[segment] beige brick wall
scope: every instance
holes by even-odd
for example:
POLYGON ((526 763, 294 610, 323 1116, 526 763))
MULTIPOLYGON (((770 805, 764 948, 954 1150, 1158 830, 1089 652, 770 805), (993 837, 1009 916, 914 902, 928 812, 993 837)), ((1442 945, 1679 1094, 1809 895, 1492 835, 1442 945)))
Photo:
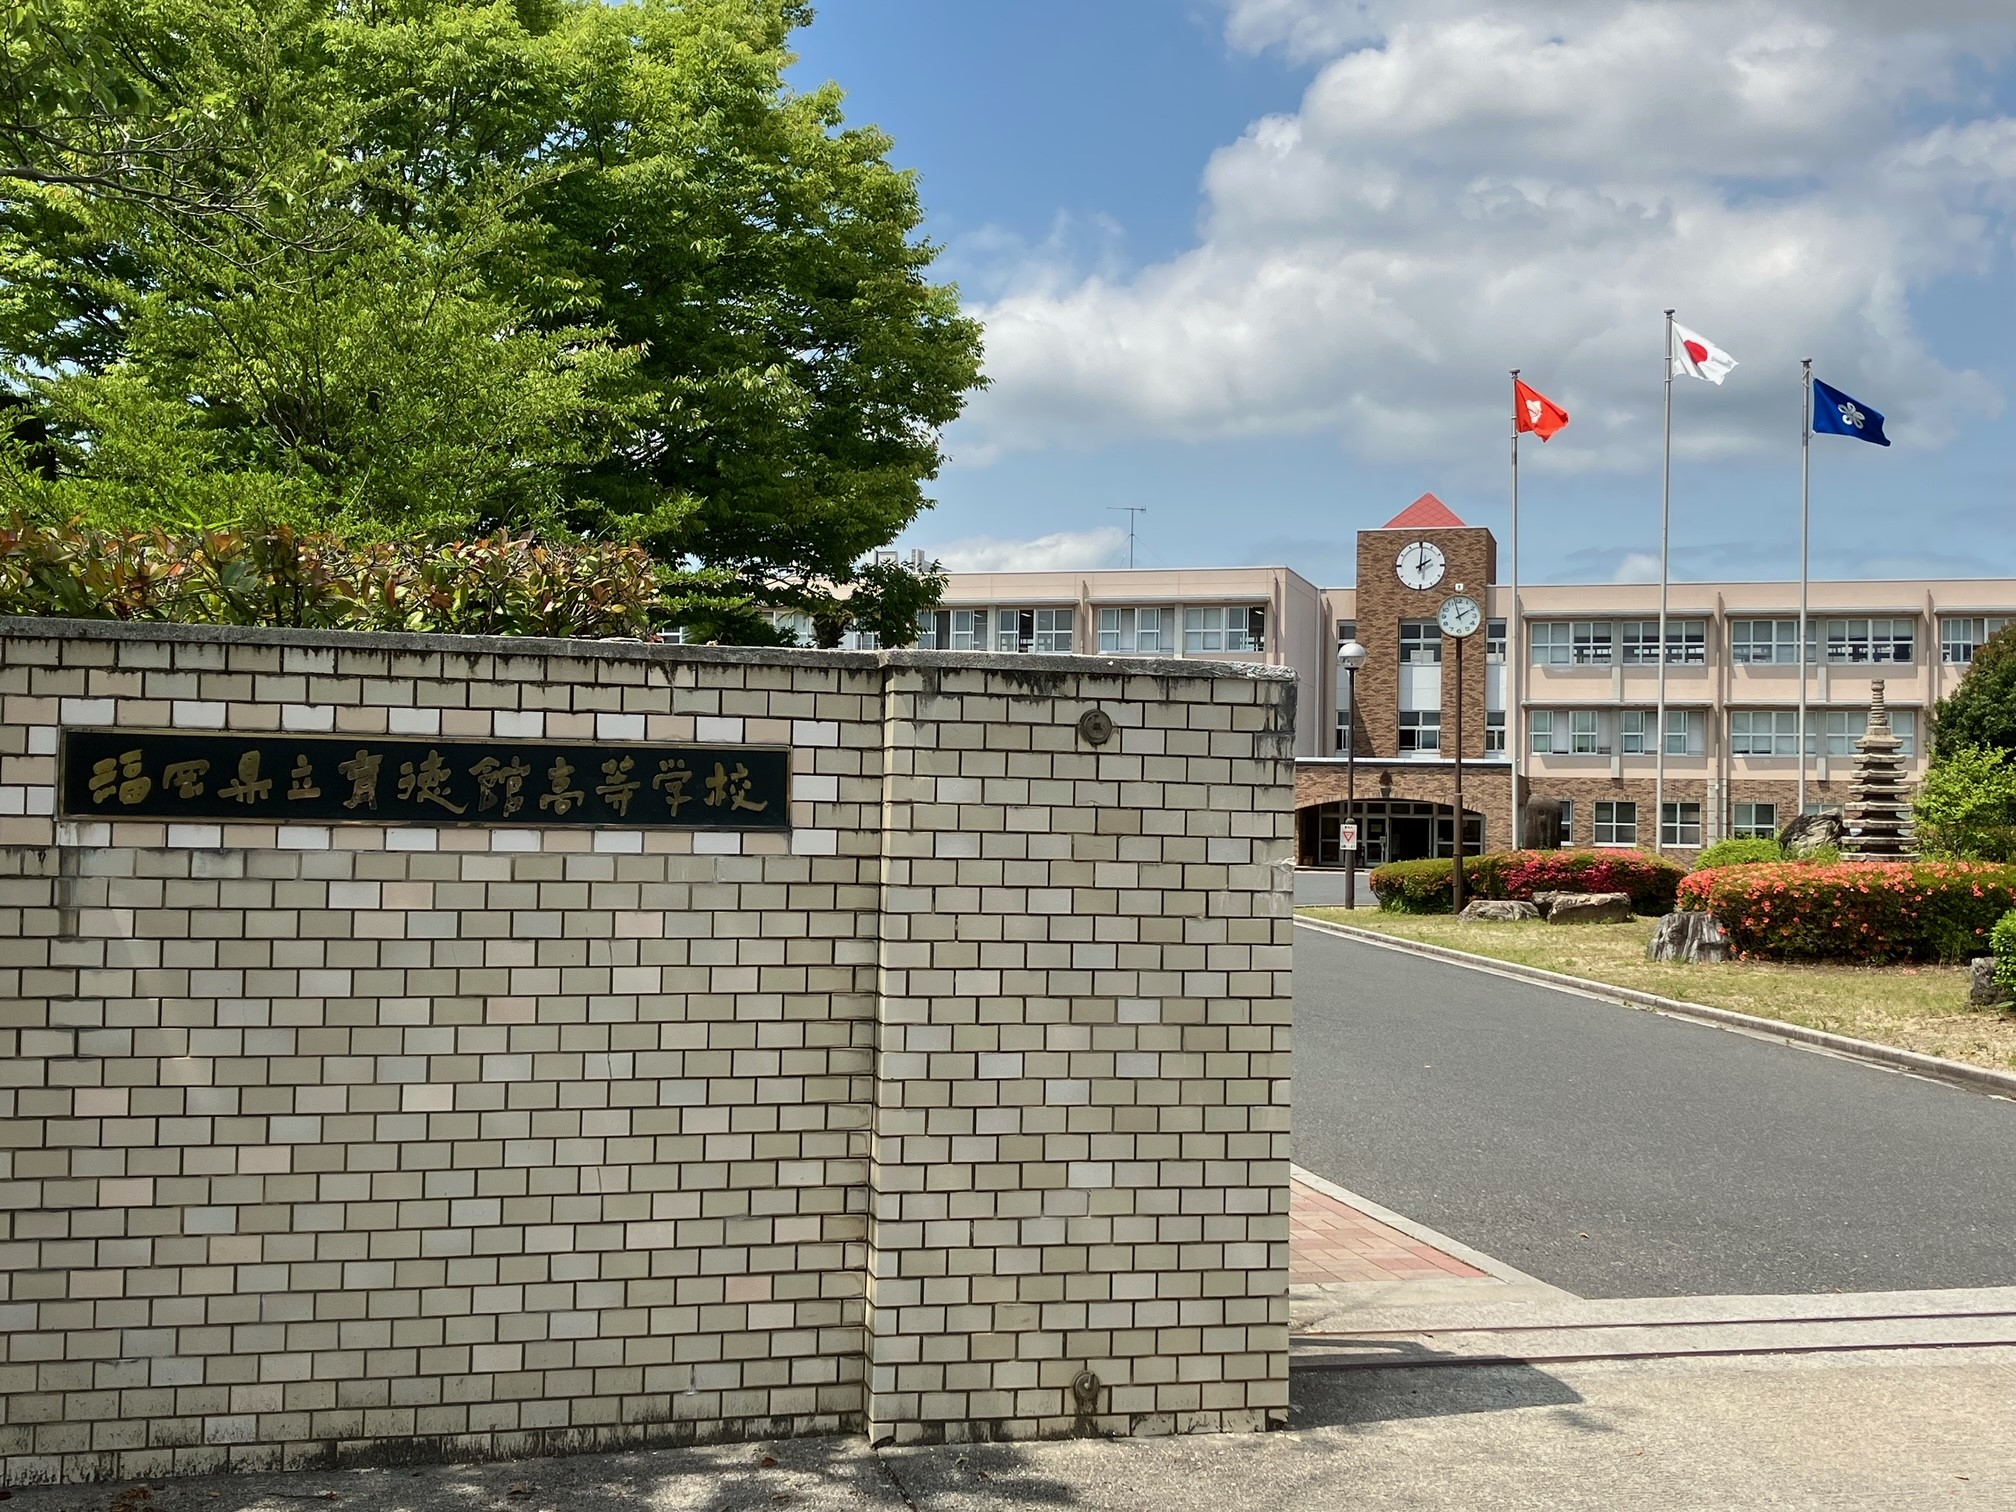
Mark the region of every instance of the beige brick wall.
POLYGON ((1081 1423, 1072 1378, 1099 1377, 1085 1416, 1116 1432, 1260 1426, 1285 1405, 1287 894, 1293 682, 1215 666, 1152 679, 1091 659, 839 654, 35 624, 0 622, 0 1456, 12 1484, 382 1457, 485 1455, 697 1437, 870 1429, 899 1438, 1063 1432, 1081 1423), (789 743, 795 784, 791 834, 57 821, 52 782, 60 727, 136 727, 789 743), (1080 739, 1077 715, 1096 703, 1120 728, 1104 748, 1080 739))

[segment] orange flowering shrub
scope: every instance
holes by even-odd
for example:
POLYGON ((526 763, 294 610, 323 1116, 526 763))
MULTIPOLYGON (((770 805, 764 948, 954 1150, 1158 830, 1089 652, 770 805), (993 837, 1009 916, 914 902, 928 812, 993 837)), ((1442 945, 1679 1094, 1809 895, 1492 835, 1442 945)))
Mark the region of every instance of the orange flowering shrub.
POLYGON ((1841 960, 1877 964, 1911 960, 1960 961, 1989 950, 1989 931, 2016 903, 2016 865, 1975 862, 1757 864, 1698 871, 1679 884, 1679 907, 1710 912, 1727 933, 1736 954, 1775 960, 1841 960))

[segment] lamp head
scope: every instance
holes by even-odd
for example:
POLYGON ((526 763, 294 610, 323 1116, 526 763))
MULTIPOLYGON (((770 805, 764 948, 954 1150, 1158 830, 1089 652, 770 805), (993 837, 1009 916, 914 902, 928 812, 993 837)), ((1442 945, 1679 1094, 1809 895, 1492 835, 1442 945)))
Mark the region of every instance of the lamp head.
POLYGON ((1367 660, 1369 654, 1364 646, 1354 639, 1347 641, 1340 645, 1337 656, 1339 665, 1345 669, 1354 671, 1363 667, 1367 660))

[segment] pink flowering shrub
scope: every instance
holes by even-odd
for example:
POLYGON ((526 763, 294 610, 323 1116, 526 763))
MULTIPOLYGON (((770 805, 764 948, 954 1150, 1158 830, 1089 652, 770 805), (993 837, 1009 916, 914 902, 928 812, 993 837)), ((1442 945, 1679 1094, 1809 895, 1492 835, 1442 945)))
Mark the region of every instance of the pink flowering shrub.
POLYGON ((1989 931, 2016 903, 2016 865, 1969 862, 1787 864, 1719 868, 1695 872, 1680 882, 1679 907, 1710 912, 1728 933, 1733 951, 1742 956, 1789 961, 1840 960, 1876 964, 1910 960, 1960 961, 1989 950, 1989 931))
MULTIPOLYGON (((1634 913, 1653 915, 1671 913, 1684 868, 1645 851, 1574 849, 1553 851, 1512 851, 1465 858, 1466 891, 1474 898, 1530 900, 1536 891, 1554 890, 1583 893, 1618 892, 1630 894, 1634 913)), ((1369 882, 1383 909, 1412 913, 1451 912, 1453 860, 1445 859, 1390 863, 1372 871, 1369 882)))

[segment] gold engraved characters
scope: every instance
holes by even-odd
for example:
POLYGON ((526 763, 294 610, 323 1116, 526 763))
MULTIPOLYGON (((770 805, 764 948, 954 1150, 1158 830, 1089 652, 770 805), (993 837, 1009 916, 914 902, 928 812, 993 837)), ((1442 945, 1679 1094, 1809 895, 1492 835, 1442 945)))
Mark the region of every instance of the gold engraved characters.
POLYGON ((290 784, 287 797, 290 801, 315 798, 321 795, 322 789, 315 783, 312 766, 306 754, 297 754, 290 778, 290 784))
POLYGON ((568 785, 576 769, 563 757, 558 757, 547 773, 552 790, 540 797, 539 806, 542 810, 551 809, 556 817, 563 817, 577 804, 585 801, 585 791, 578 789, 570 789, 568 785))
POLYGON ((353 810, 362 807, 376 811, 378 784, 383 757, 360 747, 354 758, 338 764, 338 773, 352 783, 351 796, 344 801, 344 808, 353 810))
POLYGON ((479 813, 489 810, 502 800, 501 817, 508 817, 522 808, 524 801, 522 786, 532 769, 525 763, 515 759, 507 763, 490 754, 477 762, 469 769, 478 784, 477 809, 479 813))
POLYGON ((258 750, 244 752, 238 759, 236 779, 219 790, 219 796, 249 805, 265 798, 272 792, 273 780, 259 776, 261 757, 258 750))
POLYGON ((187 799, 201 796, 205 790, 204 778, 212 764, 207 760, 198 759, 167 764, 163 772, 162 782, 164 788, 172 788, 178 797, 187 799))
POLYGON ((707 793, 705 801, 710 807, 720 807, 725 801, 731 809, 760 812, 768 808, 768 800, 756 801, 748 797, 754 786, 746 765, 737 762, 730 773, 724 763, 716 761, 713 773, 706 781, 707 793))
POLYGON ((94 763, 90 780, 90 790, 94 802, 103 803, 116 794, 121 804, 132 805, 142 802, 153 788, 152 780, 144 774, 144 755, 143 750, 133 749, 94 763))
POLYGON ((425 759, 417 765, 410 761, 402 764, 397 794, 402 800, 424 804, 432 803, 457 816, 466 812, 466 804, 457 804, 450 800, 448 785, 454 775, 437 750, 430 749, 425 759))
POLYGON ((686 790, 694 775, 680 758, 664 758, 659 761, 659 771, 652 781, 653 790, 662 790, 666 795, 670 816, 676 819, 680 809, 689 799, 686 790))
POLYGON ((605 780, 595 790, 620 817, 627 818, 631 799, 641 786, 639 781, 628 776, 634 765, 634 759, 628 755, 603 762, 601 768, 605 780))

